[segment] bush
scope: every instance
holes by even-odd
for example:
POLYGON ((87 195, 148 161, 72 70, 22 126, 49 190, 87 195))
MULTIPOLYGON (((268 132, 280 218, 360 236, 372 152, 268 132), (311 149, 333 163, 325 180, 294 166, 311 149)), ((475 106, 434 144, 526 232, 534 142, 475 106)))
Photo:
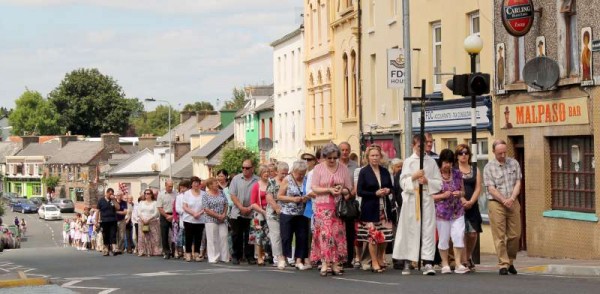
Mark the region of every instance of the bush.
POLYGON ((241 173, 242 169, 242 164, 244 160, 249 159, 253 161, 253 166, 257 167, 258 159, 258 155, 256 152, 240 147, 233 147, 231 148, 226 148, 223 152, 221 159, 221 163, 217 166, 215 170, 219 170, 223 169, 227 171, 231 175, 241 173))

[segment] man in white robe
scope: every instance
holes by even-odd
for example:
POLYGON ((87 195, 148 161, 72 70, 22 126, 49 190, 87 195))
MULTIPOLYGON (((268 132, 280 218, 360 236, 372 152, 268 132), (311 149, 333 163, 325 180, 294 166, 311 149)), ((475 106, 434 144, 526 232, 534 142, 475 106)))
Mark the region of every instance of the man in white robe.
POLYGON ((432 195, 441 190, 442 180, 440 172, 435 160, 428 156, 424 157, 424 166, 423 170, 419 170, 420 138, 419 134, 413 137, 413 154, 405 160, 400 178, 400 184, 403 191, 402 196, 403 203, 397 228, 395 239, 393 254, 393 259, 403 260, 407 261, 402 274, 410 274, 407 264, 411 261, 418 261, 419 255, 419 240, 422 238, 421 259, 425 265, 423 274, 428 275, 435 275, 433 268, 433 263, 435 252, 435 242, 436 220, 435 205, 432 195), (418 193, 419 184, 423 184, 423 193, 418 193), (423 197, 422 207, 419 207, 419 197, 423 197), (421 235, 420 227, 422 221, 422 233, 421 235), (421 216, 419 210, 423 211, 421 216))

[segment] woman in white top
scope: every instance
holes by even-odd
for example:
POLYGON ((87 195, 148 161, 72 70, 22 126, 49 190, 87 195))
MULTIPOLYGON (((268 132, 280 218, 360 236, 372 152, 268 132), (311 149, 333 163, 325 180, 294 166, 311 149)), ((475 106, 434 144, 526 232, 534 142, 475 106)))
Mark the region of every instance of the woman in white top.
POLYGON ((192 244, 194 244, 194 260, 199 262, 204 260, 200 255, 200 249, 204 228, 204 224, 200 218, 204 212, 202 205, 201 191, 200 186, 201 180, 197 177, 192 177, 191 180, 192 184, 192 188, 186 192, 183 198, 183 207, 184 213, 183 217, 185 240, 185 251, 186 249, 185 258, 187 262, 191 261, 192 244))
POLYGON ((138 242, 137 244, 138 256, 142 256, 145 254, 148 256, 162 255, 162 246, 160 240, 160 233, 159 214, 153 191, 147 188, 144 192, 145 200, 140 202, 137 209, 138 219, 138 242))

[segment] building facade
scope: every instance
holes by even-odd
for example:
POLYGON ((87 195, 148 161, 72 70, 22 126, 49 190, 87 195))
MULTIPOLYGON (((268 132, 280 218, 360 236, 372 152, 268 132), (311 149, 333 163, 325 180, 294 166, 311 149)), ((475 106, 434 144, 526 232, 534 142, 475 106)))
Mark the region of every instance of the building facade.
POLYGON ((306 98, 305 100, 304 53, 304 28, 303 26, 271 43, 273 50, 274 96, 274 117, 273 148, 272 155, 280 161, 284 161, 291 165, 305 149, 305 119, 306 115, 305 108, 306 98))
POLYGON ((361 103, 360 114, 362 118, 361 136, 366 144, 372 142, 379 145, 390 158, 401 157, 401 130, 403 125, 404 113, 403 100, 404 88, 388 88, 387 78, 388 74, 388 63, 387 50, 395 48, 403 48, 403 34, 401 0, 389 0, 383 1, 367 0, 361 2, 361 36, 360 57, 361 103))
POLYGON ((304 2, 304 25, 305 29, 304 44, 305 79, 306 89, 306 107, 305 124, 306 128, 305 139, 308 148, 315 149, 335 139, 336 135, 336 113, 334 109, 333 87, 334 83, 333 78, 333 36, 331 24, 335 10, 329 5, 336 1, 316 0, 309 0, 304 2))
MULTIPOLYGON (((598 108, 600 74, 600 58, 591 48, 592 32, 600 32, 597 16, 600 12, 600 8, 594 0, 534 0, 537 9, 531 30, 522 37, 515 37, 509 34, 502 24, 501 11, 497 9, 494 18, 497 85, 494 97, 494 121, 496 137, 507 140, 509 155, 517 159, 521 165, 524 177, 520 198, 523 233, 520 246, 528 251, 528 255, 561 258, 600 259, 600 225, 597 220, 600 213, 600 192, 594 184, 600 181, 600 176, 594 172, 598 161, 595 155, 600 151, 599 127, 600 115, 598 108), (535 72, 548 71, 558 74, 558 80, 537 80, 541 83, 548 81, 550 86, 542 89, 532 84, 524 69, 533 67, 535 72), (534 64, 537 57, 547 57, 541 66, 556 64, 555 71, 550 66, 542 68, 534 64)), ((494 7, 500 7, 502 1, 494 0, 494 7)))

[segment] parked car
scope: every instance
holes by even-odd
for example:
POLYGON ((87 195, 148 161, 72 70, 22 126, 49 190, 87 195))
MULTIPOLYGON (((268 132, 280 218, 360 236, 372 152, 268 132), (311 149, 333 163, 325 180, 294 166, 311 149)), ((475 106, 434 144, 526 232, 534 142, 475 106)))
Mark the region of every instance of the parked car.
POLYGON ((50 205, 46 204, 47 205, 43 205, 39 208, 38 213, 39 218, 46 219, 44 220, 62 219, 62 217, 60 209, 54 205, 50 205))
POLYGON ((59 208, 61 212, 74 212, 75 209, 73 201, 69 200, 71 199, 57 198, 59 199, 53 199, 51 203, 47 203, 54 205, 59 208))
POLYGON ((36 204, 38 208, 42 206, 44 204, 46 204, 47 200, 45 197, 41 197, 35 196, 34 197, 30 197, 29 200, 36 204))
POLYGON ((15 204, 12 208, 13 211, 18 211, 22 213, 34 213, 38 211, 38 205, 31 201, 32 200, 25 199, 24 200, 19 202, 15 204))
POLYGON ((21 210, 21 205, 22 203, 27 201, 27 199, 25 198, 11 198, 10 201, 9 205, 11 209, 12 212, 19 211, 21 210))

